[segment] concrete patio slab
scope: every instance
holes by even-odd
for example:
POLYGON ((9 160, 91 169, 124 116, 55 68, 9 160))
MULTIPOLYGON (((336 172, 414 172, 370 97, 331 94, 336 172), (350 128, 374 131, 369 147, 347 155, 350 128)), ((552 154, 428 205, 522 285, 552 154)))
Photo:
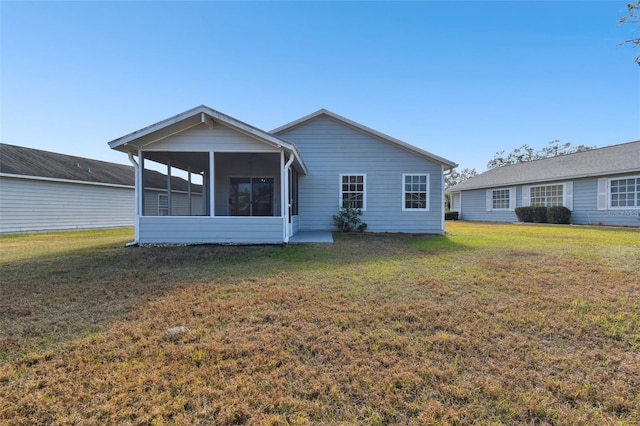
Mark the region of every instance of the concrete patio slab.
POLYGON ((289 244, 298 244, 321 243, 333 243, 333 239, 331 231, 299 231, 289 239, 289 244))

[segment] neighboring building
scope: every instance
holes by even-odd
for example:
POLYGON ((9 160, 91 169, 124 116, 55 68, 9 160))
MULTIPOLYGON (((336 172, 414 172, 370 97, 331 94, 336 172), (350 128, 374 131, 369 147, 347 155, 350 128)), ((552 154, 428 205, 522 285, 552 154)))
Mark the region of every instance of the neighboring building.
MULTIPOLYGON (((202 185, 204 202, 201 209, 194 209, 188 214, 159 217, 147 214, 147 193, 136 192, 136 243, 283 243, 300 230, 333 230, 332 217, 344 203, 363 209, 363 218, 371 232, 444 233, 444 172, 457 164, 322 109, 268 133, 205 106, 200 106, 110 142, 109 147, 127 153, 137 170, 137 182, 146 182, 149 163, 166 167, 169 175, 180 173, 189 182, 202 185)), ((171 211, 174 201, 166 200, 171 211)))
POLYGON ((467 180, 449 189, 452 211, 458 211, 461 220, 475 221, 516 222, 515 207, 534 205, 545 206, 563 205, 572 211, 571 222, 577 224, 630 226, 640 226, 640 141, 636 141, 592 150, 495 168, 467 180))
MULTIPOLYGON (((8 233, 127 227, 134 226, 134 170, 132 166, 117 164, 6 144, 0 144, 0 233, 8 233)), ((166 176, 156 171, 150 171, 147 176, 146 198, 149 215, 154 208, 157 215, 169 213, 162 204, 168 197, 166 176)), ((187 184, 182 178, 172 178, 174 209, 187 211, 187 184)), ((201 208, 201 202, 196 195, 193 199, 194 208, 201 208)), ((193 192, 198 194, 202 188, 196 187, 193 192)))

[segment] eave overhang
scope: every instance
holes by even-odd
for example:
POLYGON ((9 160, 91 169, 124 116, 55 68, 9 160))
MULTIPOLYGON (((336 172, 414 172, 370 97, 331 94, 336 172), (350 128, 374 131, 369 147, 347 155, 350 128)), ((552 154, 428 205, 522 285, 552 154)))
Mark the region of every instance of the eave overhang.
POLYGON ((215 123, 224 125, 266 144, 289 153, 295 155, 295 167, 303 173, 307 174, 307 169, 298 150, 293 144, 278 137, 213 109, 203 105, 194 108, 141 129, 116 139, 108 142, 110 148, 123 152, 137 155, 139 151, 156 142, 194 127, 204 125, 212 127, 215 123))

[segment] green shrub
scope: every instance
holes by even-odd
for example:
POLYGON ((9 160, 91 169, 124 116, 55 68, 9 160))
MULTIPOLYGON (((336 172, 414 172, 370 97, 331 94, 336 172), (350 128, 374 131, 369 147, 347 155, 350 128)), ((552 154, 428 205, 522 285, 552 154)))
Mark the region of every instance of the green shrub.
POLYGON ((547 208, 542 206, 532 206, 532 210, 533 220, 534 223, 546 223, 547 221, 547 208))
POLYGON ((532 212, 530 207, 516 207, 515 212, 517 217, 520 222, 526 222, 528 223, 533 222, 532 216, 532 212))
POLYGON ((524 207, 519 207, 514 210, 519 221, 523 222, 534 223, 546 223, 547 219, 547 208, 540 206, 528 206, 524 207))
POLYGON ((571 211, 567 208, 563 206, 555 206, 547 208, 547 222, 554 224, 570 224, 571 218, 571 211))
POLYGON ((524 207, 519 207, 514 210, 519 221, 524 222, 535 223, 570 224, 571 212, 568 208, 561 206, 546 207, 538 206, 528 206, 524 207))
POLYGON ((361 209, 346 205, 346 206, 339 209, 339 212, 332 217, 334 226, 336 226, 341 232, 349 232, 356 230, 362 232, 367 229, 367 224, 361 221, 362 212, 361 209))
POLYGON ((455 211, 453 212, 446 212, 445 215, 445 220, 458 220, 459 218, 459 212, 455 211))

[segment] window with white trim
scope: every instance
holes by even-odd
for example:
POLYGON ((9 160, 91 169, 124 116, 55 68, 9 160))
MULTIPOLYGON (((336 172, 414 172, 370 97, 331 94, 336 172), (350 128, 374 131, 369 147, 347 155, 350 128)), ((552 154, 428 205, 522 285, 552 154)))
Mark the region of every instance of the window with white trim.
POLYGON ((429 178, 429 174, 403 174, 403 203, 402 210, 428 210, 429 208, 428 196, 429 178))
POLYGON ((559 206, 563 206, 564 194, 564 184, 556 184, 554 185, 531 186, 529 195, 530 197, 530 206, 542 206, 546 207, 559 206))
POLYGON ((506 188, 486 189, 486 211, 491 211, 495 210, 500 211, 504 211, 508 210, 511 211, 515 210, 516 202, 516 187, 509 187, 511 188, 506 188))
POLYGON ((366 210, 366 175, 360 174, 356 175, 340 175, 340 207, 347 207, 358 208, 362 210, 366 210))
POLYGON ((640 177, 629 177, 631 178, 611 179, 610 182, 609 204, 611 208, 640 208, 640 177))
POLYGON ((510 208, 510 189, 500 189, 498 190, 492 190, 492 207, 494 210, 501 209, 505 209, 505 210, 510 208))
POLYGON ((169 206, 168 195, 166 194, 158 194, 158 215, 161 216, 169 216, 169 206))

